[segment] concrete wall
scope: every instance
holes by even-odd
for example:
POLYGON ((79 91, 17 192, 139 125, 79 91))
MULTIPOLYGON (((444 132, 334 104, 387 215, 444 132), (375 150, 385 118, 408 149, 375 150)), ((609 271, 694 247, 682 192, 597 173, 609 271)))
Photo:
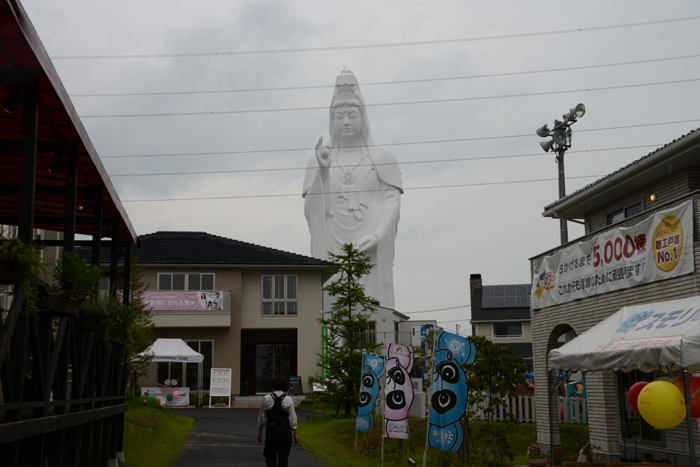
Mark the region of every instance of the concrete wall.
MULTIPOLYGON (((694 239, 695 273, 603 294, 537 310, 531 310, 535 380, 535 393, 537 420, 537 437, 539 443, 549 444, 549 432, 547 386, 547 351, 552 348, 560 333, 571 328, 579 335, 625 306, 629 306, 690 297, 696 295, 700 268, 700 248, 698 223, 700 219, 700 197, 696 194, 693 198, 694 206, 694 239)), ((622 444, 617 382, 613 373, 586 374, 591 443, 602 448, 603 452, 611 459, 620 459, 622 444)), ((688 451, 686 427, 685 422, 672 430, 663 430, 664 446, 646 445, 638 438, 639 451, 646 450, 676 454, 688 451)), ((697 421, 694 425, 695 452, 700 453, 697 421)), ((558 429, 558 408, 555 409, 555 444, 559 444, 558 429)), ((640 222, 638 217, 635 221, 624 221, 622 225, 640 222)), ((684 198, 673 204, 679 204, 689 198, 684 198)))

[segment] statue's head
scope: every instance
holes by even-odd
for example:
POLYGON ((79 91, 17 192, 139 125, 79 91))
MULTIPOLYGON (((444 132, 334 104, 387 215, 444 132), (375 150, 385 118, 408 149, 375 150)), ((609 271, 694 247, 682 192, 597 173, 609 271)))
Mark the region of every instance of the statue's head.
POLYGON ((369 126, 366 113, 366 107, 355 76, 350 70, 344 70, 338 75, 330 108, 330 120, 329 131, 331 139, 331 147, 336 147, 344 137, 360 138, 360 144, 369 145, 371 138, 369 132, 369 126))

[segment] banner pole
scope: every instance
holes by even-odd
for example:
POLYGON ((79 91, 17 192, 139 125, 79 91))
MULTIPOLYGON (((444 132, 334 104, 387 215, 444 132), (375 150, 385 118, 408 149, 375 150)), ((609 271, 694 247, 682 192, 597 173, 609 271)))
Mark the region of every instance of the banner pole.
POLYGON ((388 371, 386 366, 387 358, 386 354, 388 347, 385 341, 384 343, 383 361, 384 371, 384 379, 383 386, 382 390, 383 398, 381 406, 382 424, 381 456, 381 466, 383 467, 384 463, 384 439, 386 434, 385 432, 386 426, 385 413, 386 395, 387 375, 388 371))
MULTIPOLYGON (((428 394, 429 400, 428 407, 430 407, 430 401, 432 396, 433 382, 433 372, 435 360, 435 352, 437 337, 439 333, 438 328, 435 328, 435 333, 433 343, 433 347, 432 352, 430 358, 431 362, 430 377, 430 386, 428 394)), ((430 420, 429 416, 426 425, 426 442, 423 457, 423 467, 427 467, 427 455, 429 432, 430 420)))
MULTIPOLYGON (((364 350, 362 354, 361 367, 360 371, 361 381, 362 381, 362 372, 364 368, 365 358, 365 354, 364 350)), ((357 446, 358 434, 357 427, 356 425, 355 432, 355 449, 354 447, 355 453, 357 450, 357 446)), ((361 384, 360 389, 362 388, 362 382, 361 384)))

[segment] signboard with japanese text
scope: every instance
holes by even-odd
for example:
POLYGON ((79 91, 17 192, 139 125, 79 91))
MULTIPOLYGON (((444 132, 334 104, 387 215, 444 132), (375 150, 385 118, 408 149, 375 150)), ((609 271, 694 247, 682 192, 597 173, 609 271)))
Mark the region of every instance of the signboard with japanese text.
POLYGON ((145 291, 144 296, 145 305, 153 311, 178 311, 193 310, 197 311, 208 310, 220 311, 223 310, 223 292, 219 291, 211 291, 207 292, 203 291, 145 291))
POLYGON ((550 256, 543 256, 533 261, 533 281, 531 295, 532 309, 538 309, 590 296, 691 273, 694 269, 692 200, 667 210, 658 211, 635 225, 610 229, 586 241, 571 245, 550 256))
POLYGON ((231 393, 231 384, 232 368, 211 368, 211 376, 210 397, 230 397, 231 393))

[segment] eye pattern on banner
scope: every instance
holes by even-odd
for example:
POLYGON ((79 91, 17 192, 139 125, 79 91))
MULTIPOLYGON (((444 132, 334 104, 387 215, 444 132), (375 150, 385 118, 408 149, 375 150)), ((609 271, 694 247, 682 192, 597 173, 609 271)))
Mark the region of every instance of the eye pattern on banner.
POLYGON ((408 413, 413 401, 413 389, 409 373, 413 366, 413 353, 411 347, 395 344, 389 344, 387 348, 385 402, 385 432, 387 437, 398 439, 409 439, 408 413))
POLYGON ((381 379, 384 374, 384 362, 383 358, 372 354, 369 354, 364 357, 361 380, 360 397, 358 407, 358 415, 356 421, 356 430, 362 432, 370 432, 373 427, 373 409, 376 401, 380 386, 381 379))
POLYGON ((467 402, 467 391, 466 376, 460 365, 473 362, 476 355, 476 348, 465 338, 452 333, 440 330, 437 336, 435 365, 433 370, 432 395, 430 403, 428 438, 428 445, 444 451, 457 451, 461 446, 463 439, 463 432, 459 420, 464 416, 467 402))

